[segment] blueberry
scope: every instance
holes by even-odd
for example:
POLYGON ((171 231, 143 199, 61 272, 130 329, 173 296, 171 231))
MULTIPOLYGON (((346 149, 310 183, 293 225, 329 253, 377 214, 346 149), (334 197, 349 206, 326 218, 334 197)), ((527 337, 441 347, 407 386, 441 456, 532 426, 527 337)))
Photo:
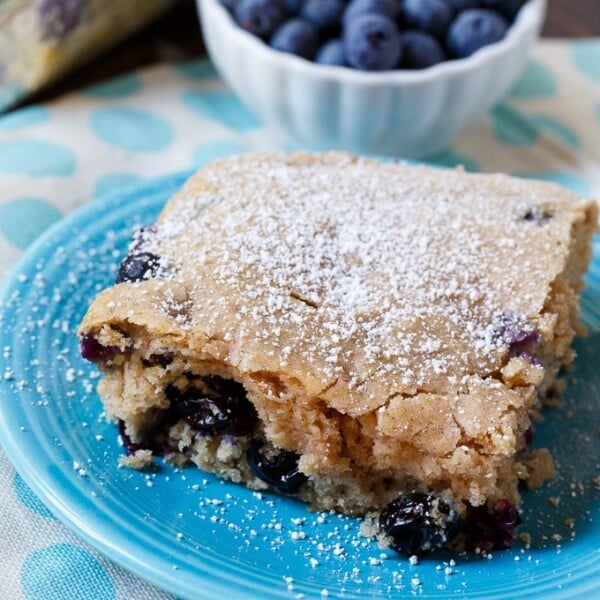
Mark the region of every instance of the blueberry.
POLYGON ((493 335, 498 344, 508 347, 513 355, 518 354, 525 350, 528 346, 540 344, 541 338, 539 331, 525 321, 525 318, 518 315, 511 311, 507 311, 496 319, 493 329, 493 335))
POLYGON ((126 432, 126 426, 124 421, 118 420, 118 426, 119 434, 121 438, 122 445, 125 450, 126 455, 131 455, 140 450, 150 450, 155 456, 162 456, 170 452, 175 452, 178 450, 169 444, 164 435, 163 436, 156 425, 149 430, 145 432, 143 438, 137 442, 133 442, 131 438, 126 432))
POLYGON ((290 494, 297 493, 302 483, 306 482, 306 476, 299 470, 298 466, 299 456, 292 452, 281 450, 273 457, 265 457, 264 448, 258 441, 254 440, 250 445, 247 454, 247 461, 250 468, 255 475, 279 491, 290 494))
POLYGON ((235 17, 236 21, 242 28, 263 39, 268 39, 287 17, 287 11, 282 0, 240 0, 235 9, 235 17))
POLYGON ((342 15, 346 7, 342 0, 307 0, 304 4, 301 10, 301 16, 312 24, 318 29, 325 32, 334 31, 338 31, 341 24, 342 15))
POLYGON ((527 430, 523 433, 522 446, 519 450, 520 452, 524 453, 528 451, 533 441, 535 433, 533 426, 530 425, 527 430))
POLYGON ((246 398, 246 392, 244 386, 235 380, 229 379, 214 375, 211 375, 202 377, 202 380, 206 386, 210 389, 211 393, 223 396, 237 396, 242 398, 246 398))
POLYGON ((343 16, 343 24, 346 28, 351 20, 359 16, 366 14, 379 14, 387 17, 393 21, 398 17, 399 7, 397 0, 352 0, 345 9, 343 16))
POLYGON ((528 328, 517 331, 513 333, 508 330, 505 331, 505 335, 507 336, 507 340, 511 346, 514 346, 520 344, 534 343, 535 344, 539 343, 540 339, 539 333, 534 329, 528 328))
POLYGON ((532 223, 541 226, 547 224, 553 216, 551 213, 537 206, 535 206, 530 209, 526 211, 522 218, 524 221, 532 223))
POLYGON ((225 7, 231 14, 235 11, 236 7, 239 2, 239 0, 219 0, 219 3, 225 7))
POLYGON ((481 48, 490 44, 497 42, 503 38, 508 28, 508 23, 499 13, 484 9, 471 9, 459 14, 450 26, 446 38, 446 47, 449 54, 455 58, 461 58, 468 57, 481 48))
POLYGON ((299 15, 305 0, 284 0, 284 4, 288 12, 288 14, 294 16, 299 15))
POLYGON ((214 435, 223 434, 237 437, 251 435, 257 422, 257 416, 254 408, 247 398, 243 386, 234 382, 229 382, 213 392, 206 392, 196 388, 190 388, 183 393, 172 386, 167 387, 166 394, 171 402, 169 410, 172 418, 177 420, 183 419, 189 424, 191 428, 205 435, 214 435))
POLYGON ((527 361, 527 362, 533 366, 543 366, 541 360, 536 356, 528 352, 524 351, 519 353, 518 352, 518 356, 522 358, 527 361))
POLYGON ((119 420, 118 423, 119 435, 120 433, 122 443, 127 455, 132 455, 138 450, 145 449, 145 445, 138 443, 133 443, 130 436, 126 432, 126 426, 124 420, 119 420))
POLYGON ((148 279, 156 275, 160 267, 160 258, 155 254, 148 252, 130 254, 121 264, 115 282, 116 284, 124 282, 134 282, 148 279))
POLYGON ((461 525, 457 513, 447 503, 436 497, 428 494, 416 492, 402 495, 384 507, 379 516, 378 523, 380 531, 391 538, 391 547, 398 552, 409 556, 427 553, 442 546, 456 535, 461 525))
POLYGON ((424 69, 444 61, 446 58, 445 52, 437 39, 432 36, 417 30, 409 30, 402 33, 401 37, 402 47, 402 59, 400 63, 400 68, 407 69, 424 69))
POLYGON ((347 66, 344 50, 343 41, 339 38, 334 38, 323 45, 319 50, 314 61, 320 64, 336 66, 347 66))
POLYGON ((348 64, 355 68, 370 71, 378 71, 391 69, 398 65, 401 55, 401 46, 399 32, 394 22, 385 16, 377 14, 365 14, 351 20, 345 29, 343 37, 344 50, 348 64))
POLYGON ((472 507, 468 509, 463 531, 465 549, 469 551, 482 550, 488 552, 494 550, 506 549, 511 547, 516 529, 521 522, 518 512, 512 503, 507 500, 501 500, 490 511, 487 506, 472 507))
POLYGON ((168 367, 174 361, 174 356, 172 352, 165 352, 163 353, 152 354, 149 358, 147 363, 151 366, 158 365, 164 368, 168 367))
POLYGON ((118 426, 119 432, 123 446, 127 455, 133 455, 136 451, 146 449, 151 449, 149 444, 142 442, 136 443, 132 442, 131 438, 126 432, 126 426, 124 420, 118 420, 118 426))
POLYGON ((444 36, 452 19, 453 13, 448 4, 443 0, 405 0, 403 7, 403 11, 404 19, 408 27, 420 30, 440 38, 444 36))
POLYGON ((535 433, 533 426, 530 425, 524 434, 524 440, 527 447, 531 446, 535 433))
POLYGON ((82 18, 85 0, 44 0, 38 8, 42 35, 43 39, 55 39, 60 40, 70 33, 80 22, 82 18))
POLYGON ((446 0, 447 3, 454 12, 455 14, 462 11, 469 9, 478 8, 481 6, 481 0, 446 0))
POLYGON ((275 32, 271 39, 270 44, 274 49, 284 52, 300 56, 309 60, 315 57, 319 43, 319 37, 316 28, 310 23, 300 18, 293 18, 283 23, 275 32))
POLYGON ((494 10, 505 16, 508 20, 512 21, 515 17, 520 9, 525 4, 526 0, 480 0, 481 7, 494 10))
POLYGON ((80 348, 82 357, 91 362, 97 364, 104 363, 114 358, 121 351, 117 346, 103 346, 93 335, 89 333, 82 336, 80 342, 80 348))

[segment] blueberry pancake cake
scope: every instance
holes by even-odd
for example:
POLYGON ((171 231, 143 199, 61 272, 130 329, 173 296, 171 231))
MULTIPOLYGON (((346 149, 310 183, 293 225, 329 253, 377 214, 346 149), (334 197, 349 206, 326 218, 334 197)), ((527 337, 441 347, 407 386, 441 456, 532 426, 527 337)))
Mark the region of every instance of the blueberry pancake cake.
POLYGON ((549 183, 372 161, 334 152, 322 155, 255 153, 219 161, 196 173, 168 203, 156 223, 136 233, 113 287, 102 292, 89 308, 80 329, 82 353, 104 372, 98 390, 109 417, 118 423, 127 463, 140 466, 157 454, 176 464, 192 463, 223 478, 260 490, 268 489, 304 500, 315 510, 333 510, 353 516, 378 515, 374 521, 386 542, 403 554, 423 553, 441 546, 488 550, 509 547, 519 519, 519 482, 535 487, 555 473, 551 456, 546 449, 530 450, 534 416, 553 389, 557 372, 574 359, 570 345, 578 329, 578 297, 591 253, 591 240, 597 221, 597 206, 549 183))

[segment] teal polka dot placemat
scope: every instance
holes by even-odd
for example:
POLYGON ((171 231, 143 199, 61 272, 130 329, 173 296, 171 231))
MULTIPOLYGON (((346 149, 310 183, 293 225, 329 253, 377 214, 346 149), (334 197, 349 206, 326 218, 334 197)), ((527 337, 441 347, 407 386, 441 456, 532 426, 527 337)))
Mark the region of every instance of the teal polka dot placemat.
POLYGON ((5 600, 175 600, 171 596, 134 577, 99 555, 61 525, 14 471, 4 454, 0 450, 0 563, 2 570, 0 577, 0 599, 5 600))
MULTIPOLYGON (((259 122, 225 86, 208 60, 180 64, 164 65, 104 82, 47 106, 31 106, 0 117, 0 277, 39 234, 62 215, 103 194, 135 182, 204 164, 209 159, 251 149, 282 149, 259 122)), ((441 166, 463 165, 469 171, 500 171, 556 181, 580 193, 600 196, 600 40, 572 42, 546 41, 539 42, 527 69, 506 100, 494 108, 489 115, 457 138, 452 147, 428 160, 441 166)))
MULTIPOLYGON (((159 175, 199 166, 214 158, 253 149, 282 149, 256 119, 224 86, 207 60, 175 65, 164 65, 93 86, 47 106, 31 106, 0 117, 0 285, 7 270, 39 235, 64 215, 102 195, 159 175)), ((600 197, 600 39, 577 42, 543 41, 538 44, 527 69, 506 100, 494 108, 488 117, 463 133, 448 150, 428 159, 441 166, 463 165, 470 171, 500 171, 556 182, 581 194, 600 197)), ((0 451, 0 590, 0 599, 51 600, 163 600, 171 597, 128 574, 93 551, 62 526, 26 486, 0 451)))

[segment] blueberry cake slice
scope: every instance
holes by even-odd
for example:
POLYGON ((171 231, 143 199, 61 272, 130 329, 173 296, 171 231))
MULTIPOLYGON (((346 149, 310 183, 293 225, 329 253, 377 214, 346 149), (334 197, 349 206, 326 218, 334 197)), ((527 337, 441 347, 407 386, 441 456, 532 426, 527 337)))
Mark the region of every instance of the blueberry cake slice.
POLYGON ((109 417, 118 423, 128 463, 139 464, 158 454, 178 464, 191 462, 228 480, 297 497, 317 510, 330 509, 355 516, 378 514, 378 527, 395 549, 411 555, 444 546, 488 549, 508 547, 519 520, 519 481, 534 487, 553 475, 552 457, 546 449, 529 450, 535 416, 554 387, 556 374, 574 358, 570 345, 578 329, 578 298, 597 220, 597 206, 552 184, 399 164, 384 164, 339 153, 319 155, 255 153, 216 162, 196 173, 167 205, 156 223, 136 233, 113 287, 102 292, 89 308, 80 329, 83 356, 98 364, 104 375, 98 389, 109 417))

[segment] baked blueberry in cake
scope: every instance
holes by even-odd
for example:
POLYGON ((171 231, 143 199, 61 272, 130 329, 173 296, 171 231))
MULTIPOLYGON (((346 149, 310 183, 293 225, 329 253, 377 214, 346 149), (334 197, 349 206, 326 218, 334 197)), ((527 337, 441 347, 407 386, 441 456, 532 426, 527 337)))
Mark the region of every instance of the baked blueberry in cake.
POLYGON ((225 479, 305 500, 314 510, 330 509, 350 515, 374 515, 382 537, 400 553, 421 554, 443 546, 486 550, 509 547, 520 520, 520 482, 537 486, 555 473, 548 449, 530 450, 533 418, 553 386, 558 371, 574 359, 570 344, 578 330, 578 298, 591 253, 590 241, 597 222, 597 205, 549 183, 373 161, 335 152, 323 155, 254 153, 219 161, 200 170, 167 204, 155 225, 137 232, 112 287, 102 292, 91 305, 80 327, 82 353, 104 372, 98 390, 109 417, 117 423, 129 462, 158 455, 177 464, 192 463, 225 479))

